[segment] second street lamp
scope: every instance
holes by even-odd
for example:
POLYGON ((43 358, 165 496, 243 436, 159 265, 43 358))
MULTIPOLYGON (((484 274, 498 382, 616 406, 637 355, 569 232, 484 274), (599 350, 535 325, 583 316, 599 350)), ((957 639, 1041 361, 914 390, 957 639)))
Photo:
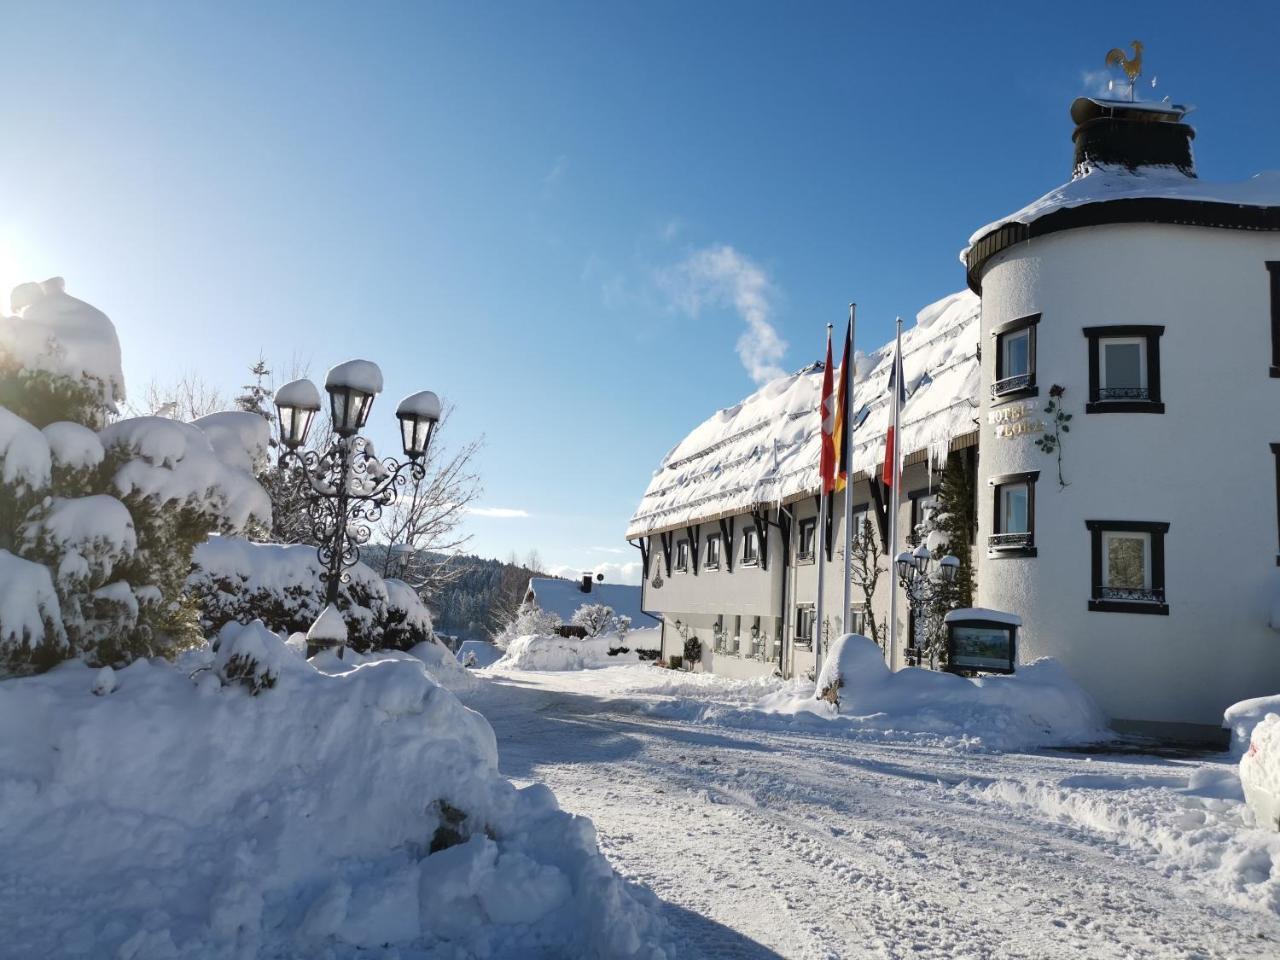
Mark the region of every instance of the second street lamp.
MULTIPOLYGON (((302 450, 320 403, 317 388, 307 380, 296 380, 280 388, 275 398, 281 426, 280 468, 291 472, 304 498, 326 589, 326 605, 336 605, 341 583, 351 580, 347 570, 359 560, 359 548, 367 542, 384 508, 391 506, 410 479, 418 483, 426 478, 425 457, 442 409, 437 395, 426 390, 407 396, 397 408, 405 462, 390 457, 379 459, 372 443, 357 432, 367 423, 374 398, 382 389, 382 374, 376 364, 365 360, 350 360, 331 369, 326 379, 334 437, 323 450, 302 450)), ((309 646, 308 657, 318 651, 309 646)))
MULTIPOLYGON (((945 555, 938 563, 937 576, 933 575, 933 554, 923 542, 912 551, 899 553, 895 560, 896 573, 907 597, 909 607, 910 623, 915 624, 917 635, 925 618, 925 611, 936 604, 940 598, 942 585, 953 582, 959 569, 960 561, 952 555, 945 555)), ((920 640, 918 635, 916 641, 917 658, 922 658, 920 640)))

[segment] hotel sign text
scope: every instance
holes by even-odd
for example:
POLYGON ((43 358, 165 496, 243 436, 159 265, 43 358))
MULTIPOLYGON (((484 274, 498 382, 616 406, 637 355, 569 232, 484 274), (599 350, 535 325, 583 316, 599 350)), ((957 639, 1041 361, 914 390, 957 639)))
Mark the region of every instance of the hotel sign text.
POLYGON ((1037 412, 1033 403, 1025 402, 1005 405, 988 413, 988 423, 994 427, 994 435, 998 438, 1012 438, 1024 435, 1044 432, 1046 428, 1045 423, 1036 417, 1037 412))

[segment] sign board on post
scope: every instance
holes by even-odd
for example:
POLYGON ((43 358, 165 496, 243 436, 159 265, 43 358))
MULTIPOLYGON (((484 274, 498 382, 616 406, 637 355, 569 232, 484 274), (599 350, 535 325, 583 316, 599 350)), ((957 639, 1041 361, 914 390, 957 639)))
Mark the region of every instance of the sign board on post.
POLYGON ((1022 622, 1018 616, 1001 611, 979 608, 965 608, 951 611, 946 616, 949 669, 959 672, 1011 673, 1015 672, 1017 632, 1022 622))

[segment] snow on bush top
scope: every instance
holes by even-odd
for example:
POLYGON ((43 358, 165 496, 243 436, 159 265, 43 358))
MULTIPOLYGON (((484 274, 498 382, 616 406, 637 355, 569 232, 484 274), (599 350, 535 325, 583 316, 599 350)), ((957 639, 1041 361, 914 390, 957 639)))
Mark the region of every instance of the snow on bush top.
POLYGON ((325 383, 326 390, 333 387, 349 387, 368 394, 380 394, 383 388, 383 379, 381 371, 375 362, 359 359, 352 359, 335 366, 328 371, 325 383))
POLYGON ((192 421, 205 435, 218 459, 225 465, 256 475, 262 471, 268 462, 270 439, 270 423, 264 416, 247 411, 226 411, 210 414, 192 421))
MULTIPOLYGON (((67 643, 59 602, 48 567, 18 557, 6 550, 0 549, 0 648, 25 646, 33 648, 52 638, 58 647, 65 647, 67 643)), ((9 730, 18 729, 0 724, 0 728, 9 730)))
POLYGON ((545 785, 517 788, 498 773, 495 735, 488 722, 435 682, 422 663, 405 656, 365 661, 331 676, 296 657, 274 635, 251 626, 227 635, 220 646, 266 658, 278 667, 274 685, 253 697, 244 684, 221 683, 210 652, 194 653, 177 666, 141 658, 120 671, 94 696, 96 672, 80 663, 0 685, 0 796, 5 797, 0 848, 24 879, 0 898, 6 952, 16 956, 209 957, 354 957, 358 956, 659 958, 672 955, 657 899, 620 879, 600 852, 590 820, 561 812, 545 785), (74 922, 65 922, 62 904, 76 904, 74 922))
POLYGON ((91 429, 70 421, 60 421, 45 426, 42 431, 51 452, 53 463, 60 467, 75 469, 90 469, 99 465, 104 457, 104 449, 98 435, 91 429))
POLYGON ((51 465, 52 461, 49 442, 45 435, 31 424, 4 407, 0 407, 0 481, 6 486, 22 488, 33 492, 44 489, 50 481, 51 465))
MULTIPOLYGON (((819 408, 823 372, 820 364, 768 384, 736 406, 724 409, 707 419, 668 454, 651 480, 626 532, 628 538, 700 522, 817 491, 821 442, 819 408)), ((980 381, 976 348, 980 300, 965 290, 923 308, 914 326, 902 335, 907 398, 900 415, 903 454, 927 450, 935 461, 944 458, 952 438, 972 432, 980 381)), ((875 471, 883 458, 884 439, 891 419, 891 398, 887 388, 894 350, 892 341, 856 364, 851 471, 855 473, 875 471)))
POLYGON ((119 421, 106 427, 99 436, 109 452, 123 453, 126 460, 115 473, 114 484, 122 496, 136 495, 163 504, 195 502, 214 512, 226 529, 240 530, 253 518, 265 523, 271 520, 270 498, 252 475, 241 469, 227 465, 219 459, 204 432, 195 426, 159 417, 139 417, 119 421))
POLYGON ((96 308, 65 293, 63 280, 59 277, 40 283, 24 283, 13 290, 11 300, 16 317, 0 317, 0 358, 8 357, 20 367, 79 380, 89 378, 96 382, 103 404, 114 409, 125 397, 120 347, 115 328, 106 315, 96 308))
MULTIPOLYGON (((1243 206, 1272 207, 1280 206, 1280 170, 1264 171, 1243 182, 1215 183, 1189 177, 1172 167, 1148 166, 1130 169, 1122 165, 1096 164, 1085 174, 1055 188, 1018 211, 982 227, 973 233, 969 241, 970 247, 983 237, 1007 223, 1029 224, 1059 210, 1108 201, 1153 198, 1222 203, 1243 206)), ((960 254, 963 263, 967 248, 960 254)))
POLYGON ((138 547, 133 517, 120 499, 107 495, 90 495, 76 498, 52 498, 34 521, 25 528, 29 540, 41 539, 54 553, 101 551, 110 556, 113 564, 122 558, 132 556, 138 547))

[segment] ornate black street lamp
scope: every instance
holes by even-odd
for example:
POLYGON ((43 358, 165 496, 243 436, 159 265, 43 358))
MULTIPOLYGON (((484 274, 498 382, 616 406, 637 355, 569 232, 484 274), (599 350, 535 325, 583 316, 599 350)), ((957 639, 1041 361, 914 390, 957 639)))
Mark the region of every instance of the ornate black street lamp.
POLYGON ((907 596, 912 623, 922 624, 924 620, 924 610, 937 602, 943 585, 954 581, 960 562, 955 556, 947 555, 941 558, 935 575, 932 555, 926 544, 922 543, 912 551, 899 553, 895 562, 897 576, 907 596))
POLYGON ((326 604, 336 604, 340 584, 351 580, 346 570, 359 560, 359 548, 366 543, 384 508, 391 506, 410 477, 417 483, 425 479, 424 459, 442 410, 435 393, 423 391, 404 398, 397 409, 405 463, 389 457, 380 460, 371 442, 357 433, 367 422, 374 398, 382 391, 382 375, 376 364, 365 360, 350 360, 329 370, 326 380, 334 438, 324 450, 302 450, 316 413, 320 410, 320 396, 310 380, 296 380, 282 386, 274 396, 280 423, 282 451, 279 458, 280 468, 291 472, 303 495, 326 585, 326 604))

